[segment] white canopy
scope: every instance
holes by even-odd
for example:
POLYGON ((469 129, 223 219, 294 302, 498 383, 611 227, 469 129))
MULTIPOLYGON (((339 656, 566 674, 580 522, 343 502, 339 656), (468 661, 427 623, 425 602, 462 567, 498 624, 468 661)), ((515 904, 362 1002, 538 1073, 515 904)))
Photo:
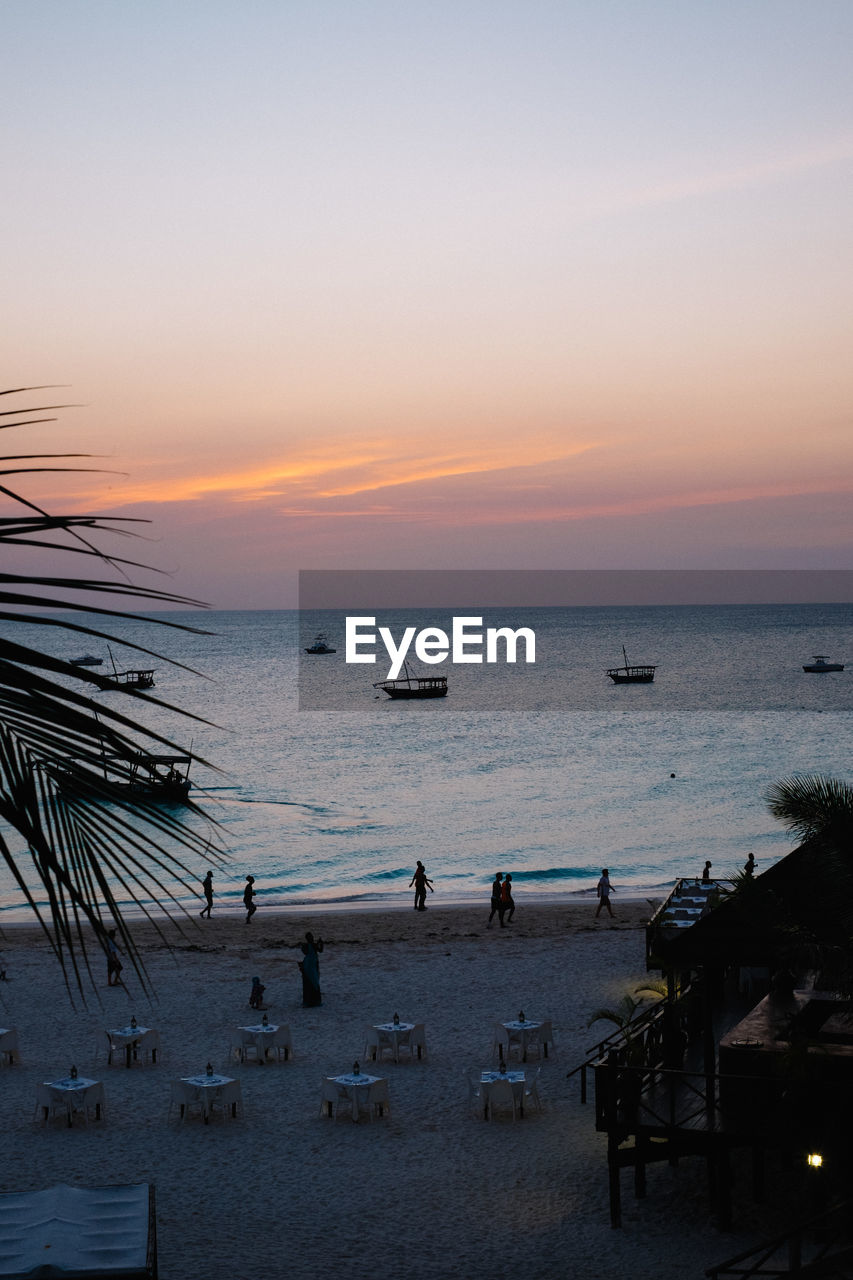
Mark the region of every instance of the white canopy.
POLYGON ((48 1189, 0 1195, 0 1276, 12 1280, 49 1280, 53 1277, 71 1280, 97 1276, 127 1280, 156 1280, 156 1235, 153 1187, 146 1183, 89 1188, 61 1184, 48 1189))

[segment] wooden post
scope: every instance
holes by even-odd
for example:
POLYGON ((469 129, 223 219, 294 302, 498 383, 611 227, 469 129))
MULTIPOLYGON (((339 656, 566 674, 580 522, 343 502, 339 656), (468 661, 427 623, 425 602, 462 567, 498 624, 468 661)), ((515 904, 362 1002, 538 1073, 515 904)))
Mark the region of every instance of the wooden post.
POLYGON ((612 1051, 608 1054, 605 1072, 606 1086, 606 1123, 608 1138, 608 1169, 611 1228, 621 1228, 621 1193, 619 1155, 618 1104, 619 1072, 617 1054, 612 1051))

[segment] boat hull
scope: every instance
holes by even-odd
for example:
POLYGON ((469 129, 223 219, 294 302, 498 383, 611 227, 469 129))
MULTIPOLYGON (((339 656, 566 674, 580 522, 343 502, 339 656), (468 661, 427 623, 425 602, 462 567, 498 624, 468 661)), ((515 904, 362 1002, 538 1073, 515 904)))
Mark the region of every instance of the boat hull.
POLYGON ((816 673, 839 672, 844 671, 844 664, 830 663, 822 663, 820 664, 803 664, 803 671, 807 673, 816 673))
POLYGON ((415 688, 393 688, 383 685, 378 685, 393 699, 427 699, 443 697, 447 695, 447 686, 421 689, 415 688))
POLYGON ((608 670, 607 675, 617 684, 634 684, 641 683, 645 684, 653 682, 655 672, 654 668, 646 669, 629 670, 620 669, 608 670))

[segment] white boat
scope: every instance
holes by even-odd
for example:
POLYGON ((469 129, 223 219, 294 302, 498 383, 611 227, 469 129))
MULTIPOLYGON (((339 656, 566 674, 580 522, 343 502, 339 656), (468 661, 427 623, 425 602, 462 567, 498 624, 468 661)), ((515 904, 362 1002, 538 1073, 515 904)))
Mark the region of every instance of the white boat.
POLYGON ((828 662, 828 655, 815 655, 811 664, 803 664, 803 671, 809 673, 840 672, 844 670, 844 664, 828 662))

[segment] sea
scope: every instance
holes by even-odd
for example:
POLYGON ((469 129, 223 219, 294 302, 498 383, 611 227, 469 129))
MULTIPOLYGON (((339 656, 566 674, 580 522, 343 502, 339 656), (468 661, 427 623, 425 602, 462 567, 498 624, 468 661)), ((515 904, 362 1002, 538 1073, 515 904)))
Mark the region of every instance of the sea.
MULTIPOLYGON (((448 696, 424 701, 393 701, 373 685, 388 674, 381 650, 374 665, 345 663, 343 613, 328 611, 307 617, 294 610, 174 613, 97 621, 103 640, 21 622, 14 637, 67 659, 88 649, 120 667, 155 667, 154 701, 128 707, 145 725, 193 751, 193 796, 208 816, 186 815, 226 855, 214 871, 215 910, 239 911, 246 875, 254 875, 258 909, 411 906, 411 875, 419 858, 434 885, 433 904, 487 902, 495 871, 511 872, 519 914, 526 902, 590 897, 602 868, 608 866, 616 896, 662 898, 679 877, 698 875, 708 858, 717 877, 735 875, 752 851, 761 873, 795 844, 765 805, 766 787, 793 774, 824 773, 850 780, 853 662, 841 673, 811 675, 801 669, 817 652, 853 660, 853 607, 843 604, 543 608, 495 611, 495 624, 534 630, 537 661, 419 667, 419 674, 447 674, 448 696), (623 664, 623 644, 630 662, 656 664, 653 684, 615 685, 605 671, 623 664), (310 657, 302 652, 314 631, 324 631, 336 653, 310 657)), ((0 921, 26 918, 19 891, 6 870, 0 872, 0 921)), ((189 885, 171 885, 180 904, 195 911, 205 864, 199 857, 189 863, 189 885)), ((383 620, 395 636, 414 623, 410 610, 387 610, 383 620)), ((96 701, 116 708, 128 701, 116 692, 97 692, 96 701)), ((3 832, 24 864, 27 856, 16 833, 3 832)), ((472 611, 489 624, 489 609, 472 611)), ((142 899, 156 910, 157 893, 142 899)))

